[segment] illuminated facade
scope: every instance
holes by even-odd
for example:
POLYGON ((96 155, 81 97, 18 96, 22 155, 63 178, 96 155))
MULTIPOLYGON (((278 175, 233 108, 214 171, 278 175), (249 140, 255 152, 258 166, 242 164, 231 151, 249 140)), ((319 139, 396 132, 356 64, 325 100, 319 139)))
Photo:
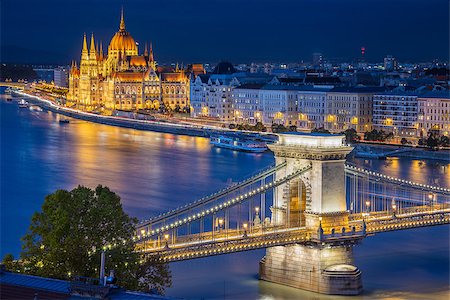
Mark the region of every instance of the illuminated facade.
POLYGON ((154 59, 152 45, 149 50, 146 45, 143 55, 139 55, 138 47, 130 33, 126 31, 123 13, 122 11, 119 29, 112 38, 108 47, 106 56, 104 55, 102 43, 99 47, 95 45, 94 35, 92 35, 89 48, 85 34, 84 36, 81 56, 80 67, 74 61, 69 76, 69 92, 67 96, 68 104, 84 110, 92 111, 105 109, 111 111, 116 109, 123 110, 158 109, 164 104, 166 108, 177 109, 185 109, 189 107, 189 77, 183 69, 158 68, 154 59))

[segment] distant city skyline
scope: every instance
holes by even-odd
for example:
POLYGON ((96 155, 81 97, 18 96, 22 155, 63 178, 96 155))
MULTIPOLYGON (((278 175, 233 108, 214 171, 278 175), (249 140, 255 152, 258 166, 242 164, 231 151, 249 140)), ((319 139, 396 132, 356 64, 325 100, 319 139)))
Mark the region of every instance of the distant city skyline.
POLYGON ((41 1, 21 0, 4 0, 1 4, 1 61, 23 63, 69 63, 73 59, 78 60, 84 31, 89 35, 93 32, 97 41, 103 41, 103 46, 107 45, 116 31, 121 7, 124 7, 127 29, 139 44, 139 52, 143 52, 145 42, 153 42, 156 60, 163 62, 216 62, 223 60, 239 63, 272 61, 288 62, 311 61, 313 52, 320 52, 327 58, 355 59, 361 56, 360 47, 365 47, 365 56, 368 61, 381 61, 386 55, 393 55, 400 61, 430 61, 434 59, 448 60, 449 44, 448 12, 449 5, 447 0, 377 0, 358 1, 354 0, 336 1, 329 0, 307 1, 282 0, 278 1, 199 0, 195 1, 168 0, 146 1, 86 0, 69 2, 50 0, 41 1))

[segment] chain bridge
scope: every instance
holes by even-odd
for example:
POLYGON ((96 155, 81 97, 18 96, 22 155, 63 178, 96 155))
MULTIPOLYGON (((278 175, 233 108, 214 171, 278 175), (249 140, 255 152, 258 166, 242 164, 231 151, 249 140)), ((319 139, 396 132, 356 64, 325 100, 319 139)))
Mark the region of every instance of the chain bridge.
POLYGON ((275 155, 275 165, 259 172, 242 181, 203 198, 140 223, 134 238, 136 250, 147 255, 159 255, 164 262, 172 262, 263 248, 267 251, 260 263, 260 279, 321 293, 346 295, 359 294, 362 289, 361 271, 353 264, 352 249, 365 237, 391 231, 446 224, 450 224, 450 188, 419 183, 381 174, 346 163, 345 159, 352 149, 344 143, 344 137, 340 135, 312 134, 280 134, 279 142, 269 146, 275 155))

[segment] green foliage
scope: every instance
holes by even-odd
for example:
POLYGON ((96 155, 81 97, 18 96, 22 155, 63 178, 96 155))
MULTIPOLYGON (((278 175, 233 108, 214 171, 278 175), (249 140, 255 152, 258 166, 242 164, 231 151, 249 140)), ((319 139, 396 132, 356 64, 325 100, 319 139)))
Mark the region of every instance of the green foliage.
POLYGON ((325 129, 322 127, 318 128, 315 128, 311 130, 311 133, 323 133, 330 134, 330 131, 326 129, 325 129))
POLYGON ((228 126, 230 130, 231 129, 243 130, 250 131, 266 132, 266 127, 260 122, 258 122, 254 125, 246 124, 231 124, 228 126))
POLYGON ((282 124, 278 124, 274 123, 275 124, 272 124, 271 128, 273 133, 280 133, 289 131, 288 128, 287 128, 283 125, 282 124))
POLYGON ((444 147, 450 147, 450 140, 448 136, 441 136, 440 141, 440 145, 444 147))
POLYGON ((449 141, 448 137, 440 135, 439 131, 430 131, 426 140, 425 141, 426 146, 432 149, 437 149, 439 146, 448 147, 449 143, 449 141))
POLYGON ((353 143, 360 140, 360 138, 357 132, 354 128, 350 128, 341 133, 345 135, 346 141, 348 143, 353 143))
POLYGON ((9 253, 7 255, 6 253, 2 260, 2 264, 5 266, 6 270, 14 272, 19 272, 23 271, 19 262, 15 260, 13 255, 9 253))
POLYGON ((383 142, 391 139, 395 136, 394 135, 392 132, 388 133, 382 130, 379 131, 375 129, 367 133, 366 131, 364 134, 364 140, 371 141, 379 141, 383 142))
MULTIPOLYGON (((170 286, 170 273, 166 265, 154 264, 138 264, 141 259, 140 255, 134 252, 134 244, 132 240, 137 220, 124 213, 120 201, 120 197, 106 187, 100 185, 94 190, 81 186, 79 186, 71 191, 59 190, 47 196, 40 212, 34 214, 28 232, 23 238, 22 251, 21 255, 25 270, 29 273, 40 276, 64 279, 69 279, 74 276, 98 277, 99 272, 101 248, 107 245, 115 245, 106 251, 106 271, 115 269, 118 285, 130 289, 141 288, 140 279, 144 266, 156 274, 162 270, 165 277, 158 279, 159 290, 163 290, 165 286, 170 286)), ((147 286, 152 286, 152 282, 146 282, 147 286)))

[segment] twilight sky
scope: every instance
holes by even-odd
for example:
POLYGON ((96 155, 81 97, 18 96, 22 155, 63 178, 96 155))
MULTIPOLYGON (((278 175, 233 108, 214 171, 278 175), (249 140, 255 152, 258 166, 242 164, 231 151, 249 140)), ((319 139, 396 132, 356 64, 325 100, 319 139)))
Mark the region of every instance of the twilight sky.
POLYGON ((322 52, 325 57, 349 59, 357 57, 361 46, 366 46, 366 58, 370 61, 381 61, 386 54, 391 54, 403 61, 426 61, 436 58, 449 60, 449 0, 120 0, 1 0, 1 46, 0 61, 30 63, 69 63, 71 59, 79 60, 83 32, 95 34, 96 40, 103 40, 105 49, 119 25, 120 7, 124 6, 126 28, 140 45, 141 52, 145 41, 153 41, 155 57, 160 62, 214 62, 225 59, 235 63, 275 61, 289 62, 310 61, 313 52, 322 52))

